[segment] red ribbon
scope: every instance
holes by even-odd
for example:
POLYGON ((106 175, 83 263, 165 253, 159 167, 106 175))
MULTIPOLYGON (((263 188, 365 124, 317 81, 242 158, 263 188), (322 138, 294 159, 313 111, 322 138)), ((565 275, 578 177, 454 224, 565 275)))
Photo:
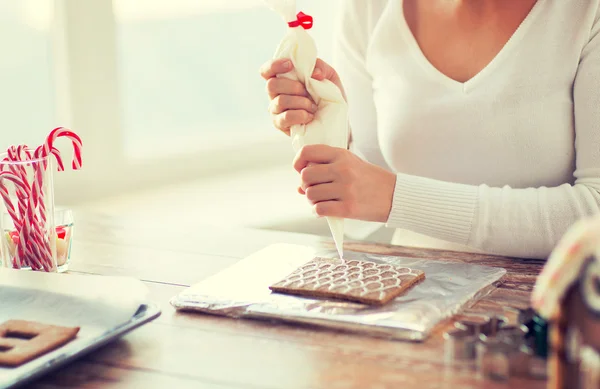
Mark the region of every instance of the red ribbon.
POLYGON ((301 26, 302 27, 306 30, 306 29, 310 29, 313 25, 313 17, 309 15, 304 14, 303 12, 299 12, 297 15, 297 20, 289 22, 288 25, 290 27, 297 27, 301 26))

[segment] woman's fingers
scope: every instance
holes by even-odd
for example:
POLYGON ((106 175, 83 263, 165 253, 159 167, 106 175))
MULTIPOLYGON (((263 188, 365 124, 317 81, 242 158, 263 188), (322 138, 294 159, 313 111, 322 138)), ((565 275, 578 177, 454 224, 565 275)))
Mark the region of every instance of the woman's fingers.
MULTIPOLYGON (((261 67, 260 72, 261 76, 266 80, 266 87, 269 98, 271 101, 269 109, 272 115, 274 126, 283 132, 289 135, 290 128, 295 125, 309 124, 313 119, 318 108, 312 100, 304 85, 298 81, 291 80, 284 77, 277 77, 278 75, 288 73, 293 70, 294 66, 290 59, 278 59, 268 61, 261 67)), ((328 79, 335 83, 343 93, 340 80, 335 70, 322 60, 318 59, 314 70, 313 77, 318 80, 328 79)))
POLYGON ((273 114, 280 114, 288 110, 305 110, 312 114, 316 112, 318 107, 309 98, 300 96, 284 95, 280 95, 272 99, 269 107, 269 111, 273 114))
POLYGON ((289 130, 293 125, 306 124, 313 120, 314 115, 310 113, 305 110, 288 110, 280 114, 275 115, 273 120, 275 126, 287 134, 289 134, 289 130))
POLYGON ((278 74, 286 73, 292 70, 293 66, 292 62, 288 59, 279 59, 273 60, 268 61, 261 66, 260 71, 261 76, 266 80, 274 77, 278 74))
POLYGON ((270 100, 279 95, 283 94, 290 95, 303 96, 308 97, 309 95, 304 85, 298 81, 291 80, 286 78, 272 78, 267 80, 266 87, 270 100))
POLYGON ((307 167, 301 170, 300 174, 301 182, 300 188, 304 191, 311 186, 320 184, 329 183, 333 182, 335 179, 335 175, 330 164, 312 164, 307 167))
POLYGON ((298 81, 291 80, 286 78, 276 78, 278 74, 286 73, 292 69, 293 65, 289 60, 282 59, 268 62, 261 68, 261 75, 267 80, 266 87, 271 102, 269 106, 269 110, 273 116, 273 123, 276 128, 289 135, 290 129, 293 125, 307 124, 313 120, 317 107, 311 99, 304 85, 298 81))
POLYGON ((339 200, 342 192, 339 187, 339 184, 333 183, 326 183, 308 187, 305 191, 306 198, 310 201, 312 205, 325 201, 330 201, 339 200))
POLYGON ((318 144, 314 144, 312 145, 307 145, 303 147, 297 152, 293 162, 293 166, 296 171, 300 173, 306 167, 313 164, 328 164, 334 161, 334 160, 339 153, 340 149, 326 145, 318 144))
POLYGON ((314 212, 317 216, 321 217, 325 216, 330 217, 346 217, 347 213, 347 208, 343 202, 334 200, 335 201, 325 201, 314 204, 313 207, 314 212))

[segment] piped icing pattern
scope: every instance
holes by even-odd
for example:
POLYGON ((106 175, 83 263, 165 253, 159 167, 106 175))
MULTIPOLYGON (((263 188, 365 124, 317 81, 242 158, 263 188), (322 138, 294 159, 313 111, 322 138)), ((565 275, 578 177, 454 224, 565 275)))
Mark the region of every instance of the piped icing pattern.
POLYGON ((376 302, 384 302, 396 296, 415 282, 424 277, 424 272, 406 267, 399 267, 388 264, 383 264, 367 261, 316 258, 296 270, 286 278, 271 287, 271 289, 284 292, 303 291, 306 296, 313 292, 315 296, 327 296, 345 298, 365 302, 371 301, 376 302))

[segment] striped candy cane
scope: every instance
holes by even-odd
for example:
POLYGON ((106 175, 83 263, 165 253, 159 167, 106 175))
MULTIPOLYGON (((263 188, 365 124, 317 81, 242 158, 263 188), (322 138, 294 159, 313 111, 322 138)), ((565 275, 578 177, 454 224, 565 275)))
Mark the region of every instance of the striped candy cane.
MULTIPOLYGON (((17 166, 9 164, 10 169, 20 177, 24 186, 20 187, 17 186, 15 191, 19 204, 19 212, 21 227, 18 231, 19 235, 19 245, 24 251, 25 255, 20 259, 21 265, 28 265, 35 269, 39 269, 42 261, 40 253, 40 246, 44 243, 31 234, 36 232, 37 218, 29 212, 32 197, 31 188, 28 182, 28 178, 26 166, 22 164, 17 166)), ((8 151, 8 159, 12 162, 24 162, 31 160, 32 154, 30 149, 25 145, 11 146, 8 151)), ((49 246, 48 249, 43 251, 49 251, 49 246)))
POLYGON ((46 272, 53 270, 52 254, 49 243, 45 238, 45 234, 43 232, 43 228, 37 220, 33 198, 33 196, 30 196, 28 201, 27 220, 23 220, 23 225, 30 225, 28 230, 29 234, 28 238, 33 250, 34 255, 30 258, 32 263, 36 262, 42 266, 46 272))
MULTIPOLYGON (((27 233, 27 229, 23 229, 21 224, 24 219, 27 207, 26 200, 29 195, 29 188, 25 166, 13 164, 9 163, 21 161, 21 156, 22 150, 21 146, 11 146, 7 151, 8 157, 4 158, 4 162, 8 162, 4 167, 8 166, 10 172, 19 178, 21 185, 15 184, 15 194, 17 198, 19 212, 16 218, 12 216, 15 227, 19 235, 19 243, 16 258, 17 265, 19 268, 26 265, 28 254, 27 240, 25 236, 27 233)), ((9 206, 7 199, 9 195, 6 186, 3 186, 2 193, 7 209, 9 206)))
MULTIPOLYGON (((35 203, 37 199, 34 194, 31 187, 29 185, 25 166, 21 165, 18 167, 14 165, 9 165, 12 171, 18 175, 21 179, 23 186, 16 186, 16 193, 19 203, 19 221, 15 223, 19 236, 19 242, 18 246, 21 254, 17 266, 23 266, 26 259, 30 266, 35 269, 39 269, 43 267, 46 269, 52 268, 52 256, 49 243, 40 229, 42 227, 35 212, 35 203)), ((11 147, 8 152, 9 159, 13 161, 25 162, 31 160, 32 154, 26 145, 11 147)), ((32 167, 36 172, 36 167, 42 164, 38 162, 31 162, 32 167)), ((3 195, 8 194, 5 187, 3 195)), ((45 223, 45 216, 42 222, 45 223)), ((54 154, 58 150, 53 150, 54 154)))
MULTIPOLYGON (((9 163, 8 166, 10 171, 19 177, 26 187, 23 194, 18 191, 22 190, 17 187, 16 195, 18 200, 19 212, 22 218, 26 211, 27 206, 25 200, 30 189, 29 188, 27 174, 25 166, 12 164, 9 163)), ((8 157, 3 160, 9 162, 19 162, 23 160, 21 159, 22 151, 21 146, 12 146, 7 150, 8 157)))
POLYGON ((18 265, 22 265, 27 254, 24 248, 26 247, 27 243, 26 223, 22 223, 23 219, 19 219, 15 211, 9 196, 8 190, 3 182, 5 179, 13 182, 17 189, 16 191, 20 193, 27 193, 27 189, 25 184, 19 175, 13 173, 8 171, 0 171, 0 180, 2 183, 0 190, 2 196, 6 207, 13 220, 16 229, 19 234, 19 244, 16 250, 17 261, 18 265))
MULTIPOLYGON (((54 267, 52 259, 52 252, 46 231, 47 227, 46 209, 43 197, 43 191, 44 173, 48 167, 48 163, 47 159, 40 160, 34 153, 36 160, 31 163, 32 169, 34 173, 30 196, 28 200, 27 215, 28 222, 31 223, 30 236, 30 240, 33 244, 31 246, 34 250, 34 256, 40 259, 41 264, 45 271, 51 271, 54 267)), ((62 161, 55 148, 52 152, 57 158, 59 169, 62 165, 62 161)))
POLYGON ((70 139, 73 145, 74 155, 72 163, 73 170, 79 170, 82 166, 82 155, 81 157, 82 143, 81 138, 73 132, 63 127, 59 127, 52 130, 50 134, 47 136, 45 144, 43 146, 43 155, 46 156, 50 154, 54 143, 58 138, 63 137, 70 139))
MULTIPOLYGON (((39 161, 33 164, 34 172, 34 181, 32 187, 32 195, 34 199, 34 204, 40 207, 40 215, 42 220, 45 224, 46 219, 45 214, 46 211, 43 199, 44 194, 42 189, 43 185, 43 174, 48 164, 47 159, 42 161, 39 161)), ((58 171, 64 171, 64 165, 60 153, 56 148, 52 147, 51 152, 54 156, 57 163, 57 167, 58 171)), ((43 146, 39 146, 34 153, 34 158, 39 159, 43 158, 42 154, 43 150, 43 146)))
MULTIPOLYGON (((35 155, 37 157, 45 157, 52 153, 57 160, 59 170, 64 170, 64 167, 60 158, 60 153, 53 151, 57 149, 53 145, 56 140, 61 137, 65 137, 71 140, 73 146, 74 154, 72 162, 73 169, 77 170, 82 167, 82 159, 81 155, 82 143, 81 138, 73 132, 63 127, 59 127, 52 130, 46 139, 46 142, 36 150, 35 155)), ((34 202, 40 206, 40 219, 45 225, 46 217, 46 211, 43 202, 43 192, 41 186, 43 182, 43 174, 42 170, 38 168, 36 171, 36 175, 33 186, 34 197, 34 202)))
MULTIPOLYGON (((57 170, 59 171, 63 171, 65 170, 63 161, 60 152, 57 148, 53 147, 50 149, 50 153, 55 157, 55 160, 57 164, 57 170)), ((42 145, 36 148, 33 154, 33 158, 35 159, 39 159, 43 157, 44 157, 44 146, 42 145)), ((45 169, 47 166, 47 161, 44 161, 43 166, 45 169)))
POLYGON ((26 165, 18 165, 4 164, 9 166, 8 171, 2 172, 5 177, 14 182, 16 186, 15 193, 18 199, 18 211, 12 204, 8 190, 0 179, 0 195, 3 199, 9 214, 13 221, 19 237, 17 248, 15 252, 14 265, 19 267, 27 264, 34 269, 50 271, 54 269, 50 244, 48 240, 48 236, 45 232, 47 225, 47 211, 44 200, 44 174, 48 168, 48 159, 51 153, 56 161, 58 171, 64 171, 64 165, 58 149, 53 146, 58 138, 65 137, 71 140, 74 152, 72 163, 73 169, 77 170, 82 167, 82 159, 81 155, 82 143, 81 138, 73 132, 63 127, 59 127, 52 130, 46 139, 45 143, 33 151, 24 145, 9 148, 8 157, 3 160, 7 162, 30 162, 26 165), (29 183, 26 166, 31 166, 33 173, 31 185, 29 183))
MULTIPOLYGON (((48 160, 33 162, 34 178, 32 185, 32 196, 34 209, 37 208, 39 212, 39 225, 37 229, 38 231, 36 235, 45 251, 46 257, 51 259, 52 257, 50 245, 46 238, 47 238, 47 234, 41 233, 46 229, 47 219, 46 215, 47 211, 45 206, 43 189, 44 177, 44 173, 48 167, 48 160)), ((57 169, 60 171, 64 171, 64 165, 59 151, 55 147, 51 147, 50 152, 55 158, 57 165, 57 169)), ((39 146, 34 153, 34 158, 39 159, 45 157, 43 154, 44 150, 44 146, 39 146)), ((51 264, 51 261, 46 261, 51 264)))
MULTIPOLYGON (((14 207, 10 198, 9 192, 7 188, 4 184, 3 180, 0 180, 0 194, 5 204, 8 213, 13 221, 16 230, 19 232, 21 228, 21 223, 17 212, 14 207)), ((19 244, 15 246, 15 251, 13 261, 13 267, 18 268, 22 268, 22 261, 25 257, 25 253, 23 249, 23 246, 19 244)))
MULTIPOLYGON (((27 196, 22 193, 16 194, 19 199, 22 211, 21 220, 28 225, 24 225, 23 233, 28 235, 27 243, 28 257, 33 258, 30 262, 40 269, 40 261, 45 270, 51 269, 53 266, 51 249, 45 233, 46 219, 46 211, 43 199, 42 184, 43 186, 43 174, 47 166, 47 160, 41 161, 32 161, 31 165, 34 172, 34 180, 31 187, 31 190, 27 196), (36 211, 39 205, 39 219, 36 211)), ((27 161, 33 158, 40 159, 41 155, 42 146, 38 147, 33 154, 27 146, 21 145, 22 146, 12 147, 9 154, 14 160, 27 161)), ((60 153, 56 148, 52 147, 49 152, 55 157, 59 171, 65 170, 60 153)), ((23 167, 23 172, 24 182, 29 190, 25 168, 23 167)))

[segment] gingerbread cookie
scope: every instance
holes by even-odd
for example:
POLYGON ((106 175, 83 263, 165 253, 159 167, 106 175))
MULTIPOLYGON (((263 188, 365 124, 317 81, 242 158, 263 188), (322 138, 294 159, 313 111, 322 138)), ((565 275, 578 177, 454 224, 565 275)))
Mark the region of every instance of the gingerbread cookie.
POLYGON ((10 320, 0 325, 0 366, 13 367, 17 367, 65 344, 72 340, 78 333, 80 327, 64 327, 42 324, 42 323, 19 320, 10 320))
POLYGON ((368 261, 348 260, 321 258, 315 258, 296 270, 284 279, 269 287, 275 292, 313 297, 335 298, 372 305, 382 305, 390 301, 404 292, 416 283, 424 279, 425 275, 424 271, 386 264, 380 264, 368 261))

